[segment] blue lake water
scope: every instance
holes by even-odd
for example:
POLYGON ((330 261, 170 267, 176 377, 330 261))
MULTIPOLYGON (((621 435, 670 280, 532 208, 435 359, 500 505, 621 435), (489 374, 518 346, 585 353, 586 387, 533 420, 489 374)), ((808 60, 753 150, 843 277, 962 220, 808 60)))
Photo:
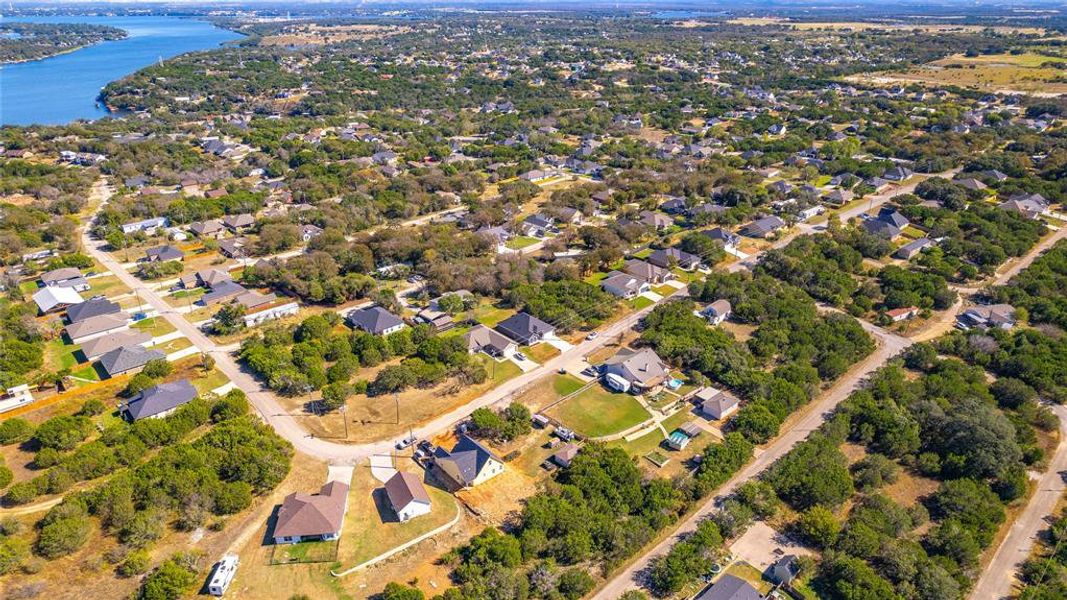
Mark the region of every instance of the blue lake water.
POLYGON ((158 61, 192 51, 213 49, 226 42, 239 39, 240 34, 219 28, 205 21, 163 16, 118 17, 63 16, 65 17, 13 18, 8 21, 62 22, 100 24, 125 29, 129 34, 125 39, 104 42, 69 53, 29 62, 0 66, 0 124, 26 125, 31 124, 63 124, 79 119, 96 119, 109 114, 105 108, 96 104, 96 98, 103 86, 158 61))

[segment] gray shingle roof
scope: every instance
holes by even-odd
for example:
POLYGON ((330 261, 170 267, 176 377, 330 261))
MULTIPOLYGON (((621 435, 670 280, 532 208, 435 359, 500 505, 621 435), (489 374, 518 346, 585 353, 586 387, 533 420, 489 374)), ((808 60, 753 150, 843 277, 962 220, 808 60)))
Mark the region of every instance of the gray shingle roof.
POLYGON ((377 335, 381 334, 388 329, 404 324, 402 320, 382 307, 378 306, 374 306, 368 308, 356 310, 349 313, 347 319, 352 327, 377 335))
POLYGON ((145 389, 135 398, 128 402, 125 412, 135 421, 140 419, 154 416, 166 412, 191 401, 198 396, 198 392, 188 380, 183 379, 172 382, 164 383, 145 389))
POLYGON ((103 297, 93 297, 83 303, 72 306, 67 310, 67 317, 72 324, 102 315, 121 312, 121 307, 117 304, 103 297))
POLYGON ((138 346, 125 346, 110 351, 101 356, 99 361, 101 365, 109 375, 121 374, 127 371, 141 367, 152 360, 165 358, 165 354, 156 350, 148 350, 138 346))
POLYGON ((468 436, 463 435, 452 451, 447 451, 442 448, 438 448, 435 455, 435 459, 440 468, 461 485, 468 485, 475 480, 484 467, 491 459, 500 462, 504 462, 487 448, 468 436))
POLYGON ((733 575, 727 574, 714 583, 712 587, 708 588, 694 600, 763 600, 758 591, 745 581, 733 575))
POLYGON ((497 324, 495 329, 510 338, 522 344, 527 344, 532 341, 536 341, 545 335, 554 332, 554 327, 526 312, 520 312, 497 324))

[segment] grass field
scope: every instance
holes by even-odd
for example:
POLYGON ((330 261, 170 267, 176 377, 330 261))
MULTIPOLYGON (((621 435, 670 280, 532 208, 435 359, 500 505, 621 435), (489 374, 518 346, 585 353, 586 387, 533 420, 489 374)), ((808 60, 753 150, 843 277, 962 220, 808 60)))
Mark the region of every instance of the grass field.
POLYGON ((649 298, 644 296, 640 296, 631 300, 632 305, 635 310, 640 310, 652 306, 655 302, 649 298))
POLYGON ((103 275, 105 276, 95 277, 88 280, 91 287, 90 292, 85 296, 94 295, 103 295, 112 298, 123 294, 130 293, 130 289, 126 286, 114 275, 103 275))
POLYGON ((300 563, 322 563, 335 561, 337 556, 338 541, 311 541, 292 544, 284 544, 274 545, 271 557, 271 565, 277 565, 300 563))
POLYGON ((612 393, 600 385, 595 385, 550 410, 549 414, 576 431, 588 437, 599 437, 614 434, 634 426, 650 418, 649 414, 632 395, 612 393))
POLYGON ((483 304, 474 309, 474 319, 480 323, 489 327, 493 327, 517 312, 512 308, 506 308, 495 306, 491 304, 483 304))
POLYGON ((583 381, 572 375, 565 375, 557 376, 553 381, 553 388, 561 397, 571 394, 582 388, 585 384, 583 381))
POLYGON ((1067 83, 1063 70, 1044 63, 1063 62, 1063 59, 1034 53, 1026 53, 1018 55, 1004 54, 985 55, 974 57, 956 55, 900 72, 853 76, 858 79, 876 83, 927 83, 933 85, 951 85, 988 91, 1007 90, 1031 92, 1043 95, 1053 95, 1067 92, 1067 83))

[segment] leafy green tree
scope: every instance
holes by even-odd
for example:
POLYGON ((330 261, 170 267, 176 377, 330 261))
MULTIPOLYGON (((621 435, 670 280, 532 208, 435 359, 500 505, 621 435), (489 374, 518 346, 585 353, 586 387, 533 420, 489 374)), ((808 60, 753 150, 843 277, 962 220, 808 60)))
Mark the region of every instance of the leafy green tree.
POLYGON ((804 511, 797 523, 798 533, 806 540, 817 548, 828 548, 833 546, 841 530, 841 524, 831 510, 819 505, 815 505, 804 511))

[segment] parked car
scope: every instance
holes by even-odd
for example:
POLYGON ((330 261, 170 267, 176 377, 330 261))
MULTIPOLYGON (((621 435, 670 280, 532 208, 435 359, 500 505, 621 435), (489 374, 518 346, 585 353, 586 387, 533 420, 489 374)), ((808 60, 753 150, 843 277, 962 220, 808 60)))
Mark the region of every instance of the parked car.
POLYGON ((416 442, 416 438, 413 436, 408 436, 396 442, 395 446, 397 450, 402 450, 410 446, 416 442))
POLYGON ((526 356, 522 353, 517 351, 514 355, 514 357, 519 361, 524 361, 526 360, 526 356))
POLYGON ((596 339, 599 335, 600 334, 596 331, 591 331, 586 337, 587 340, 592 340, 596 339))

